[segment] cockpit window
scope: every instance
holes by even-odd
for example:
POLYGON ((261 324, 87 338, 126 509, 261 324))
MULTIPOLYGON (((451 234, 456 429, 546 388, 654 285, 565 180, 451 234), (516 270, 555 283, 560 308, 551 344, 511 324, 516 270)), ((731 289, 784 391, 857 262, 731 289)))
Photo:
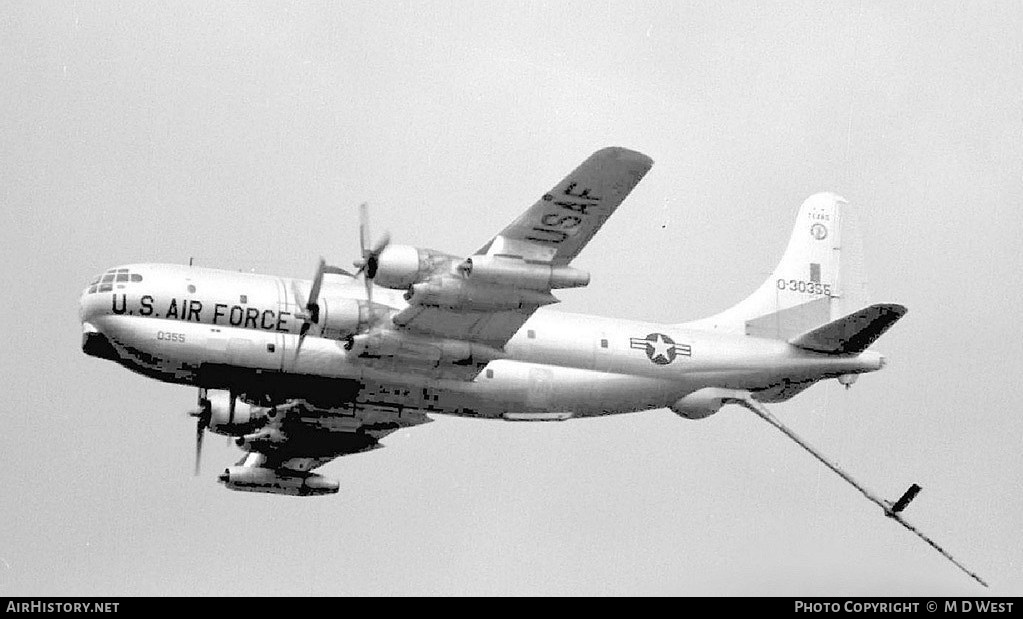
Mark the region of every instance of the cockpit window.
POLYGON ((128 282, 137 283, 143 281, 143 275, 136 273, 131 273, 129 268, 119 268, 115 269, 110 269, 101 275, 97 276, 90 282, 87 293, 105 292, 112 291, 114 282, 117 282, 119 288, 124 288, 123 283, 128 282))

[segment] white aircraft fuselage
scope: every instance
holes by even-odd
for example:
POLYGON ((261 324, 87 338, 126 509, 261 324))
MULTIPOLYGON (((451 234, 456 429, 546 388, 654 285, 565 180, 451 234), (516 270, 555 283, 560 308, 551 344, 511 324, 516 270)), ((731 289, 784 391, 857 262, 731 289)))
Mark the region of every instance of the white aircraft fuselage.
MULTIPOLYGON (((883 367, 884 357, 870 350, 852 356, 835 356, 799 348, 785 341, 706 329, 560 312, 545 308, 536 311, 504 348, 505 357, 493 360, 471 381, 446 378, 430 371, 429 364, 409 370, 408 361, 399 354, 388 359, 369 360, 358 356, 344 337, 335 338, 315 324, 296 355, 304 309, 293 291, 308 297, 311 281, 169 264, 136 264, 115 267, 83 293, 80 301, 84 352, 110 359, 144 375, 168 382, 244 393, 256 400, 318 399, 328 405, 354 398, 366 404, 435 413, 519 420, 553 420, 630 412, 668 407, 686 415, 685 397, 704 388, 738 389, 762 394, 761 401, 779 401, 818 380, 874 371, 883 367)), ((325 314, 351 300, 367 298, 362 281, 339 275, 325 279, 319 296, 325 314)), ((400 291, 376 287, 373 301, 400 310, 407 306, 400 291)))

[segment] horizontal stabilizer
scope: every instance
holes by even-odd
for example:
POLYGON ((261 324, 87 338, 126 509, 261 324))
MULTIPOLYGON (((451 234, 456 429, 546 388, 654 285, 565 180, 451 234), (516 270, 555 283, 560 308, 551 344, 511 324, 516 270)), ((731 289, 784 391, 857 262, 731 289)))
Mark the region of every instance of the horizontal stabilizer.
POLYGON ((790 340, 789 343, 804 349, 831 354, 858 354, 865 350, 907 312, 907 307, 895 304, 875 304, 802 334, 790 340))

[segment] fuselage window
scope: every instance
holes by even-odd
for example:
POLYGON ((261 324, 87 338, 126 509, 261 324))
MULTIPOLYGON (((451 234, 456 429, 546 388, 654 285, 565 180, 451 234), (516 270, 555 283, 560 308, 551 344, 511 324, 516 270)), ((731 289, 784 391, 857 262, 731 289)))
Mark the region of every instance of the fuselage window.
POLYGON ((189 293, 195 293, 196 289, 195 285, 189 284, 187 288, 189 293))
POLYGON ((608 340, 606 339, 601 339, 601 348, 608 348, 608 340))
POLYGON ((247 295, 240 295, 240 303, 243 304, 247 304, 247 295))
POLYGON ((533 330, 527 330, 527 338, 531 339, 535 339, 535 331, 533 330))

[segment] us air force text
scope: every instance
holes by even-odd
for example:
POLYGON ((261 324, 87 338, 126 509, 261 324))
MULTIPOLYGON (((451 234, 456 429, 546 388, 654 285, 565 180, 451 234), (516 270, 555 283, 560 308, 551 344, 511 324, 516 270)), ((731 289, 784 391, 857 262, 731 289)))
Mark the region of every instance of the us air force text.
POLYGON ((154 309, 154 298, 150 295, 144 295, 140 298, 138 308, 128 309, 127 295, 114 293, 112 297, 112 313, 133 315, 137 312, 139 316, 173 319, 189 322, 204 322, 215 325, 228 325, 237 327, 268 330, 288 333, 288 318, 292 316, 291 312, 259 308, 221 303, 214 304, 212 310, 206 306, 204 315, 204 305, 200 300, 180 299, 172 298, 163 313, 154 309))

